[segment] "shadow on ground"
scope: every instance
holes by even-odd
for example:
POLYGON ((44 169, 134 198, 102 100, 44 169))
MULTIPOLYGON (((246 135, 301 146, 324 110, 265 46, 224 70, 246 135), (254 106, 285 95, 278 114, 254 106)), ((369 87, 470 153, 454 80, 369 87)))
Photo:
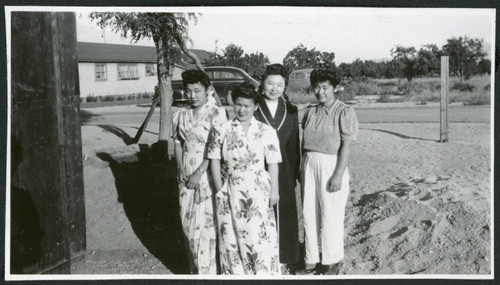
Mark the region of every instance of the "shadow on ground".
POLYGON ((145 247, 171 271, 175 274, 189 274, 187 257, 179 214, 178 190, 176 180, 176 167, 174 161, 163 163, 154 163, 150 161, 150 151, 148 145, 140 145, 139 162, 120 162, 106 153, 101 152, 97 154, 100 159, 108 162, 114 176, 118 195, 118 200, 122 205, 135 233, 145 247))
POLYGON ((84 125, 91 121, 92 119, 92 117, 99 116, 94 114, 93 114, 87 111, 83 110, 80 109, 79 113, 80 125, 84 125))
POLYGON ((135 139, 131 137, 124 131, 122 129, 112 125, 103 125, 101 124, 97 126, 117 136, 122 139, 125 144, 128 145, 135 143, 135 139))
POLYGON ((361 128, 360 129, 373 131, 377 131, 386 133, 391 134, 403 139, 412 139, 426 141, 439 142, 439 140, 426 139, 422 138, 414 137, 409 136, 387 130, 379 129, 361 128))

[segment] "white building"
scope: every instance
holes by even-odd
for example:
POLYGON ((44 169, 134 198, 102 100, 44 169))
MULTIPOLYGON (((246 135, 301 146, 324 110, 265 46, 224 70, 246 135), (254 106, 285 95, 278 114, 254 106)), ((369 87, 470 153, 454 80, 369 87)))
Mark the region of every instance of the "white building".
MULTIPOLYGON (((156 68, 157 60, 155 47, 147 46, 139 46, 82 42, 78 42, 77 47, 80 93, 80 97, 108 95, 121 95, 146 92, 150 93, 154 92, 154 88, 158 81, 156 68)), ((175 65, 173 79, 181 79, 180 75, 184 70, 195 67, 186 65, 187 66, 175 65)), ((209 53, 203 50, 191 50, 197 55, 202 63, 209 58, 209 53)))

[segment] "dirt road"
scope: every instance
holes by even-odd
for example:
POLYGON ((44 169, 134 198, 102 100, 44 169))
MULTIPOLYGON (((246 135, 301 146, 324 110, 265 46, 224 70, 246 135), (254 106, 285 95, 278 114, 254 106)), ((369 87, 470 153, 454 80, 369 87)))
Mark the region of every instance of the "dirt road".
MULTIPOLYGON (((344 275, 377 274, 490 274, 492 258, 491 243, 491 129, 489 121, 489 107, 456 107, 457 122, 450 124, 449 143, 439 143, 439 124, 423 122, 401 123, 403 115, 413 112, 412 118, 436 111, 425 106, 418 108, 363 110, 356 110, 361 122, 358 141, 353 150, 350 165, 352 179, 345 226, 346 256, 340 273, 344 275), (398 119, 396 123, 380 123, 377 118, 384 122, 398 119), (369 115, 376 122, 366 122, 369 115)), ((104 274, 161 274, 182 273, 182 268, 175 267, 183 262, 182 238, 176 230, 178 226, 173 219, 176 210, 175 183, 168 182, 174 170, 141 162, 140 146, 124 144, 127 139, 134 136, 146 113, 127 113, 118 107, 114 109, 84 110, 95 113, 82 126, 87 225, 88 258, 85 262, 85 273, 104 274), (130 121, 114 121, 121 117, 130 121)), ((158 122, 152 121, 139 143, 152 144, 157 140, 158 122)))

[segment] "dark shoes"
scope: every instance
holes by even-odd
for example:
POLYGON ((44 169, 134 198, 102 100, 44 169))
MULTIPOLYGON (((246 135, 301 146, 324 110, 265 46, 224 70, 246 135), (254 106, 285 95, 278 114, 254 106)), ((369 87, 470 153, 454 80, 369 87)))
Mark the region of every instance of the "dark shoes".
POLYGON ((305 266, 305 268, 302 268, 295 273, 298 275, 338 275, 338 272, 339 274, 341 268, 341 264, 339 263, 334 264, 330 265, 325 265, 318 263, 315 267, 309 266, 305 266))

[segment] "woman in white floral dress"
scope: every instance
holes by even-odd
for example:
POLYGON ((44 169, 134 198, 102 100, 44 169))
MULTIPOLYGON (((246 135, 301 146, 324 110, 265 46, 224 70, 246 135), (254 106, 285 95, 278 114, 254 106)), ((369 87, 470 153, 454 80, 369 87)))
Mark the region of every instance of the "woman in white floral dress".
POLYGON ((203 71, 195 70, 189 70, 182 73, 184 88, 189 98, 191 104, 191 108, 180 109, 173 115, 173 136, 175 144, 174 149, 178 170, 180 213, 183 229, 189 249, 190 273, 199 274, 217 274, 216 254, 216 232, 214 214, 214 203, 212 185, 208 178, 207 171, 209 162, 206 156, 206 148, 209 134, 211 127, 226 120, 225 109, 214 104, 214 100, 209 100, 208 89, 211 83, 208 77, 203 71))
POLYGON ((262 274, 280 274, 280 267, 277 235, 274 212, 272 207, 279 200, 278 183, 278 165, 281 161, 281 156, 277 134, 273 128, 256 120, 253 116, 259 95, 252 86, 244 83, 233 90, 232 96, 236 118, 213 128, 208 151, 215 186, 218 191, 216 195, 216 204, 221 270, 223 274, 243 274, 247 275, 262 274), (221 176, 221 160, 224 171, 221 176))

